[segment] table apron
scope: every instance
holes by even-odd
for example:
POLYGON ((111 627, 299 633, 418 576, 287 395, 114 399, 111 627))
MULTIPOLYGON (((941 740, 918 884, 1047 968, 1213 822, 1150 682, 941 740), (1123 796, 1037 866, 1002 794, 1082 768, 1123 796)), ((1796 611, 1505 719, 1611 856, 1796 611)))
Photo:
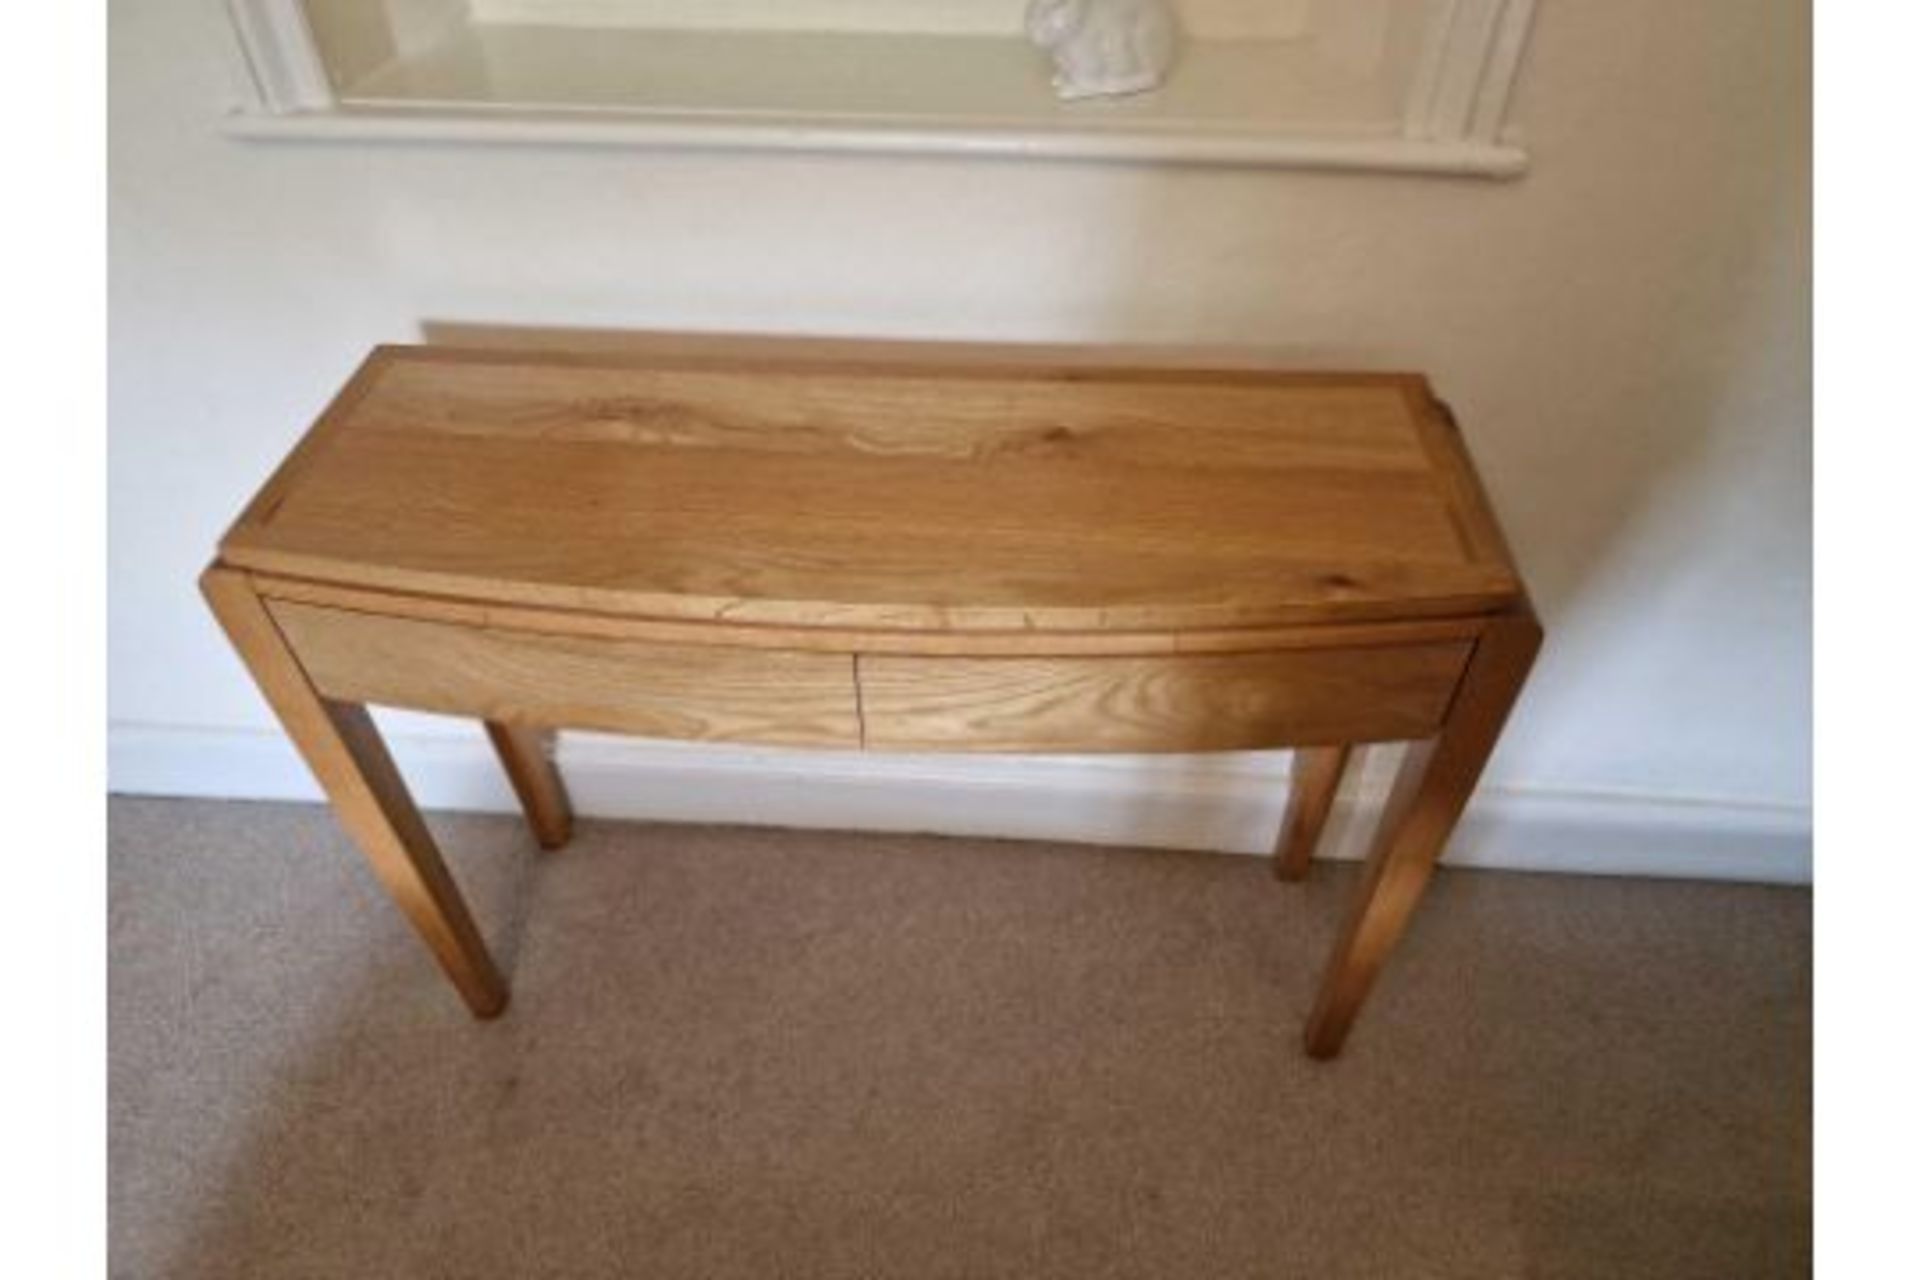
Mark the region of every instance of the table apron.
POLYGON ((549 727, 597 730, 662 738, 909 751, 1095 752, 1188 752, 1420 738, 1438 731, 1473 647, 1470 639, 1224 654, 1023 657, 833 653, 684 645, 437 622, 271 599, 267 606, 317 691, 330 698, 549 727))

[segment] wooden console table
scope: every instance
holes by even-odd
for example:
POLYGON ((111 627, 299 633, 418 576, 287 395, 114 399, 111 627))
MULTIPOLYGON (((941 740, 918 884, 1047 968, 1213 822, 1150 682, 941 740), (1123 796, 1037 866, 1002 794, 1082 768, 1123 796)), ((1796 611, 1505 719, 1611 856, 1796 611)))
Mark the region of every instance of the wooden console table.
POLYGON ((565 843, 571 815, 544 736, 556 727, 854 750, 1182 752, 1281 747, 1301 749, 1274 865, 1284 879, 1305 874, 1352 743, 1414 739, 1305 1033, 1309 1053, 1335 1055, 1421 893, 1529 671, 1542 635, 1456 428, 1421 377, 1104 366, 1098 354, 948 347, 708 341, 664 337, 604 354, 382 347, 371 356, 228 532, 202 586, 220 621, 355 841, 477 1016, 500 1013, 508 991, 364 707, 371 702, 481 718, 543 846, 565 843))

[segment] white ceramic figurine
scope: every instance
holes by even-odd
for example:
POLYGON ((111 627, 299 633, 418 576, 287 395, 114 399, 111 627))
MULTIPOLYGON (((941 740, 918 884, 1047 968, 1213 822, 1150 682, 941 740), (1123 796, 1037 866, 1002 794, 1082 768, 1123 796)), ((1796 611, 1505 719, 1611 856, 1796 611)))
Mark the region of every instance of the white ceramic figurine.
POLYGON ((1056 70, 1051 84, 1062 99, 1131 94, 1161 85, 1171 64, 1178 39, 1178 24, 1167 0, 1030 0, 1026 16, 1027 33, 1034 43, 1051 54, 1056 70))

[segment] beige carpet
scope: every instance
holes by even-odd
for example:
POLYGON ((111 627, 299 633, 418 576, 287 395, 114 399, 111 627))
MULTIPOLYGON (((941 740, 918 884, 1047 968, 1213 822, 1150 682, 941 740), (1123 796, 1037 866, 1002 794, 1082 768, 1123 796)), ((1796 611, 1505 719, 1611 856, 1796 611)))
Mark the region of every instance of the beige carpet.
POLYGON ((1445 873, 1339 1062, 1316 1065, 1298 1052, 1298 1032, 1353 869, 1321 866, 1308 886, 1278 886, 1255 859, 981 841, 586 822, 568 851, 544 858, 508 818, 443 815, 433 822, 516 991, 503 1020, 473 1024, 320 808, 119 799, 111 807, 111 1264, 118 1277, 1706 1277, 1804 1276, 1810 1249, 1810 901, 1807 893, 1749 886, 1445 873))

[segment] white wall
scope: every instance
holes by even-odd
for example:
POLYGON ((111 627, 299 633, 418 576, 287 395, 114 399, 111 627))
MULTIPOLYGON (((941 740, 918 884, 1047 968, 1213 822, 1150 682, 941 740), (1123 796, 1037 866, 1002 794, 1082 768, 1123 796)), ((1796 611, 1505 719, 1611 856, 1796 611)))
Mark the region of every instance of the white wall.
MULTIPOLYGON (((1622 794, 1670 815, 1713 813, 1787 835, 1787 862, 1803 870, 1810 785, 1809 15, 1803 2, 1545 0, 1516 106, 1536 167, 1518 182, 1052 163, 558 149, 238 143, 216 129, 232 98, 225 32, 212 0, 112 0, 111 15, 110 691, 116 788, 279 794, 293 774, 232 766, 236 742, 273 754, 267 714, 196 597, 193 581, 225 523, 371 342, 418 339, 422 322, 772 330, 911 336, 1268 343, 1305 364, 1425 368, 1457 409, 1533 585, 1549 632, 1545 656, 1493 771, 1495 793, 1538 803, 1622 794)), ((1178 791, 1185 773, 1145 766, 1118 790, 1178 791)), ((445 731, 437 722, 403 718, 402 735, 445 731)), ((1257 759, 1220 766, 1255 777, 1257 759)), ((1683 840, 1667 870, 1689 869, 1683 840)))

